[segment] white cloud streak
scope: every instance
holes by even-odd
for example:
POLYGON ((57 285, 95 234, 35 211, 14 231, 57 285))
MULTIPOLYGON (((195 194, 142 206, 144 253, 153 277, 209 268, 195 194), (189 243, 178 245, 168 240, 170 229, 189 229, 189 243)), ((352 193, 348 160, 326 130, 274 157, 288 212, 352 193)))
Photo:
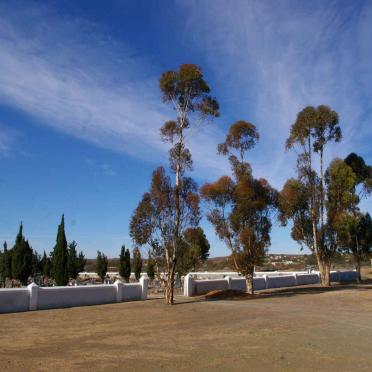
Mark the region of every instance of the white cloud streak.
POLYGON ((370 42, 372 35, 372 7, 365 3, 343 2, 340 8, 340 2, 307 2, 233 1, 212 1, 198 2, 180 3, 183 12, 189 15, 185 35, 188 43, 192 43, 203 54, 209 68, 213 70, 217 81, 223 81, 223 101, 232 108, 231 112, 255 123, 261 132, 261 141, 256 150, 250 155, 254 170, 257 175, 266 177, 277 187, 281 187, 285 179, 293 174, 295 162, 293 155, 284 154, 284 143, 297 113, 307 105, 328 104, 340 114, 344 138, 341 144, 329 146, 328 157, 345 156, 352 151, 360 153, 372 162, 372 155, 370 147, 372 113, 371 109, 372 87, 370 83, 372 75, 372 46, 370 42))
MULTIPOLYGON (((93 24, 81 19, 73 19, 60 16, 50 8, 22 6, 16 15, 3 5, 0 10, 0 101, 21 110, 35 118, 41 123, 99 146, 119 151, 150 162, 166 161, 166 147, 159 139, 159 128, 173 113, 161 103, 155 68, 139 57, 133 57, 134 52, 122 43, 118 43, 110 39, 93 24)), ((190 141, 195 163, 196 175, 202 176, 207 169, 211 174, 221 172, 225 167, 207 155, 211 150, 214 154, 217 138, 222 133, 208 130, 198 134, 199 138, 193 136, 190 141)))

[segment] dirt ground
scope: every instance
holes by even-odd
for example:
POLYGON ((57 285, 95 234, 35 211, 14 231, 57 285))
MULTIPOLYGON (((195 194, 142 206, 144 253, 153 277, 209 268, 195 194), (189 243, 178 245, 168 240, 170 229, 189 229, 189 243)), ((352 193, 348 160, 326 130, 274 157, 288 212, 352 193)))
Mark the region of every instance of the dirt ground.
POLYGON ((166 306, 161 299, 154 298, 144 302, 134 302, 66 309, 7 314, 0 315, 0 371, 50 371, 83 370, 87 371, 178 370, 197 370, 320 371, 371 371, 372 361, 372 281, 358 285, 352 284, 334 287, 327 291, 317 286, 283 289, 251 299, 207 301, 198 298, 189 300, 178 296, 176 306, 166 306))

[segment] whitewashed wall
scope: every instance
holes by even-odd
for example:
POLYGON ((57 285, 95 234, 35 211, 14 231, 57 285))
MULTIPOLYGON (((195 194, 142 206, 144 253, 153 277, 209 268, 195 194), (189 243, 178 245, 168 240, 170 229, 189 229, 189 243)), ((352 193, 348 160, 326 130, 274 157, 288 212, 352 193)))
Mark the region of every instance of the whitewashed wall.
POLYGON ((30 299, 30 293, 28 288, 15 288, 13 289, 0 289, 0 313, 11 312, 27 311, 29 309, 30 299))
POLYGON ((42 309, 62 308, 80 306, 93 305, 117 302, 139 300, 147 300, 147 294, 148 278, 141 277, 139 283, 124 283, 117 281, 111 285, 66 286, 48 287, 40 287, 33 283, 26 288, 14 289, 0 289, 0 313, 15 312, 42 309))
MULTIPOLYGON (((253 286, 255 290, 260 290, 270 288, 277 288, 294 286, 319 283, 320 279, 319 272, 305 273, 307 272, 283 272, 278 275, 280 273, 274 272, 268 272, 254 277, 253 282, 253 286)), ((194 279, 195 274, 199 277, 201 273, 190 273, 184 277, 184 296, 190 296, 201 295, 213 290, 220 290, 231 289, 235 290, 246 291, 246 284, 245 279, 241 277, 239 278, 227 276, 223 279, 216 279, 198 280, 194 279)), ((331 273, 331 281, 350 281, 356 279, 356 271, 335 271, 331 273)), ((217 274, 222 275, 222 273, 217 274)))

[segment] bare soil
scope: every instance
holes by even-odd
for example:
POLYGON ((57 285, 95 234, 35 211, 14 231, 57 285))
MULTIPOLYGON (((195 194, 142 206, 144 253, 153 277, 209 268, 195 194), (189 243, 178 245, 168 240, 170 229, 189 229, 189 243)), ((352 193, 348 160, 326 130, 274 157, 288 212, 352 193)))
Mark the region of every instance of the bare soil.
POLYGON ((179 295, 176 306, 166 306, 161 298, 153 298, 144 302, 132 302, 86 307, 7 314, 0 315, 0 371, 66 371, 71 370, 100 371, 121 370, 125 371, 196 370, 238 371, 245 370, 270 371, 370 371, 372 364, 372 282, 357 284, 340 285, 325 289, 315 286, 265 291, 253 297, 235 296, 221 300, 207 301, 201 297, 187 300, 179 295))

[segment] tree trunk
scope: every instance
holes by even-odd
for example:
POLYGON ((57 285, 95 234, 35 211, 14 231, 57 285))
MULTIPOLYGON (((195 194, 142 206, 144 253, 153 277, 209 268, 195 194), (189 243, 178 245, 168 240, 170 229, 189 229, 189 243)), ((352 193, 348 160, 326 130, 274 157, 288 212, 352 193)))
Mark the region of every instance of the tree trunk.
POLYGON ((323 287, 329 287, 330 285, 330 266, 331 266, 330 262, 322 260, 320 259, 322 258, 318 258, 318 264, 321 277, 321 283, 323 287))
POLYGON ((253 277, 253 273, 250 273, 245 276, 246 282, 246 292, 252 295, 254 294, 253 277))
POLYGON ((361 283, 361 266, 360 259, 358 256, 356 259, 356 271, 357 275, 356 279, 357 283, 361 283))
POLYGON ((168 276, 167 278, 165 294, 166 304, 170 304, 173 305, 174 301, 174 282, 175 274, 176 264, 177 263, 173 262, 168 272, 168 276))

